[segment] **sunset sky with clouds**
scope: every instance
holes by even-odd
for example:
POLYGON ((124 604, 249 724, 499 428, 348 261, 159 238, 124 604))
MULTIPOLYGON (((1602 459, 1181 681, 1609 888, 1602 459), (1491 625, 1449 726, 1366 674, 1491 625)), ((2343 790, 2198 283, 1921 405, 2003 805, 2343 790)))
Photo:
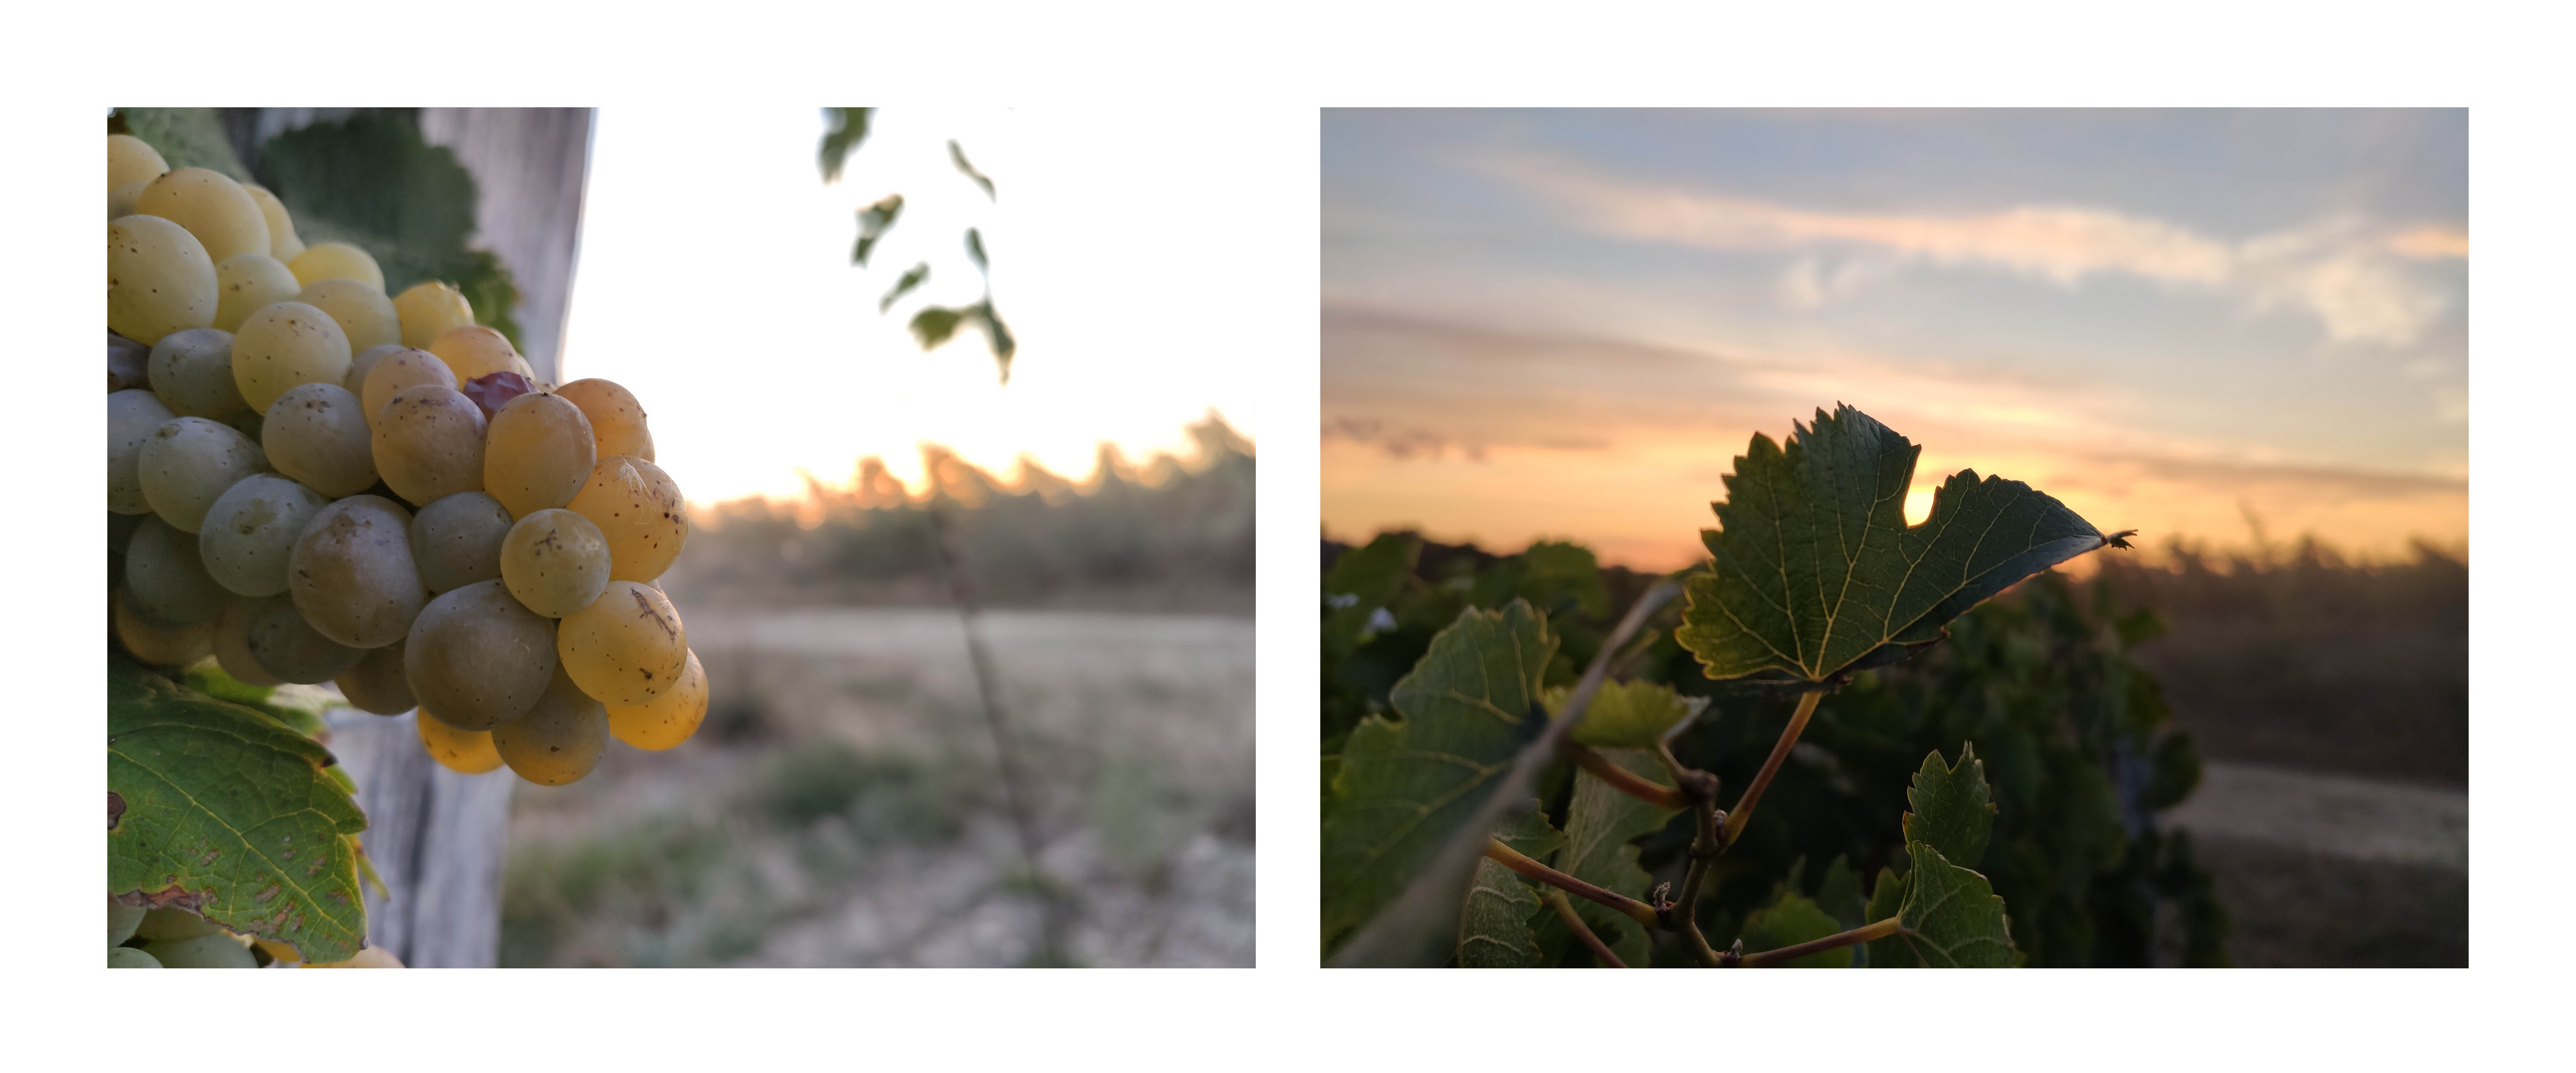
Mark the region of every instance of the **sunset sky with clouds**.
POLYGON ((2309 532, 2365 556, 2398 556, 2416 536, 2456 547, 2467 529, 2467 117, 2464 111, 1466 112, 1332 110, 1323 119, 1323 517, 1327 536, 1352 540, 1395 526, 1511 550, 1539 537, 1581 539, 1617 563, 1668 569, 1694 560, 1723 476, 1756 430, 1780 439, 1816 408, 1851 403, 1925 446, 1908 512, 1928 511, 1930 486, 1961 467, 2032 482, 2104 529, 2243 545, 2249 507, 2275 539, 2309 532))

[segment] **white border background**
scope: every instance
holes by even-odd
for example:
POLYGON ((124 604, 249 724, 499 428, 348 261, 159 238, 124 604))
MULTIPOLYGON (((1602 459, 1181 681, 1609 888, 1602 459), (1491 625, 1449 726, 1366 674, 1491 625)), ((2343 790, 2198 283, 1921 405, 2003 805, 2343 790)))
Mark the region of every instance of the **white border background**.
POLYGON ((6 636, 12 671, 3 906, 22 948, 11 959, 12 1066, 148 1062, 445 1067, 639 1059, 767 1069, 778 1061, 984 1068, 1022 1062, 1223 1069, 1569 1060, 1596 1067, 1730 1064, 1769 1058, 1943 1066, 2489 1066, 2539 1046, 2568 1006, 2558 973, 2569 865, 2556 819, 2575 746, 2549 610, 2568 607, 2560 430, 2569 398, 2569 137, 2562 27, 2537 21, 2538 5, 2286 5, 2239 3, 1839 5, 1296 4, 594 5, 595 15, 554 3, 215 7, 132 1, 83 13, 26 4, 8 16, 5 200, 21 238, 0 272, 20 409, 11 425, 6 636), (160 977, 95 977, 99 685, 101 496, 91 456, 103 424, 96 393, 96 137, 109 103, 583 104, 770 103, 935 97, 943 102, 1088 101, 1105 110, 1232 102, 1242 124, 1208 149, 1271 177, 1238 191, 1234 241, 1202 251, 1202 268, 1269 297, 1212 359, 1256 363, 1273 375, 1260 441, 1260 969, 1195 973, 734 972, 229 977, 221 992, 160 977), (1318 105, 2464 105, 2472 108, 2473 785, 2475 858, 2471 971, 1995 974, 1938 979, 1866 973, 1709 977, 1667 993, 1573 976, 1326 974, 1316 968, 1316 684, 1318 105))

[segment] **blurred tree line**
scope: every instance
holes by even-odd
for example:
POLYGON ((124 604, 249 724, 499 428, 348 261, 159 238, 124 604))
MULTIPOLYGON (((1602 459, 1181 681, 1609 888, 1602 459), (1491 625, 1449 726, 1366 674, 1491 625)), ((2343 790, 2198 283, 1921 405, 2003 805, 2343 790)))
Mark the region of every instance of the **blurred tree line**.
POLYGON ((1025 461, 1017 479, 1004 480, 936 447, 924 448, 931 489, 913 495, 874 458, 865 460, 853 488, 835 489, 813 482, 802 500, 745 499, 717 505, 693 518, 696 527, 670 583, 690 600, 743 604, 881 603, 944 606, 951 601, 939 574, 932 511, 947 511, 962 562, 984 603, 994 606, 1102 606, 1142 610, 1250 611, 1254 571, 1254 456, 1248 442, 1213 414, 1190 429, 1196 448, 1188 461, 1159 453, 1138 467, 1104 443, 1092 481, 1082 485, 1025 461))

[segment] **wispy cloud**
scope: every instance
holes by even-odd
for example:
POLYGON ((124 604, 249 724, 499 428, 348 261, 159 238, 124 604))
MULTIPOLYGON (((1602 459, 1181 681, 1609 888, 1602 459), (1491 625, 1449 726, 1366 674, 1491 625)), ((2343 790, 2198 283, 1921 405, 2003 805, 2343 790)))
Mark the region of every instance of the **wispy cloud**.
POLYGON ((1495 162, 1496 170, 1569 206, 1586 226, 1628 239, 1722 250, 1800 253, 1781 275, 1780 299, 1791 308, 1812 309, 1903 263, 2000 270, 2071 288, 2096 275, 2127 275, 2178 287, 2236 295, 2254 310, 2295 307, 2314 315, 2332 340, 2404 347, 2418 340, 2452 305, 2446 285, 2425 275, 2418 262, 2466 257, 2466 234, 2442 224, 2398 228, 2347 217, 2231 242, 2162 220, 2112 210, 2077 206, 2023 205, 1981 214, 1945 215, 1820 212, 1717 192, 1648 184, 1600 174, 1569 162, 1523 156, 1495 162), (1841 264, 1829 272, 1815 250, 1841 252, 1841 264))

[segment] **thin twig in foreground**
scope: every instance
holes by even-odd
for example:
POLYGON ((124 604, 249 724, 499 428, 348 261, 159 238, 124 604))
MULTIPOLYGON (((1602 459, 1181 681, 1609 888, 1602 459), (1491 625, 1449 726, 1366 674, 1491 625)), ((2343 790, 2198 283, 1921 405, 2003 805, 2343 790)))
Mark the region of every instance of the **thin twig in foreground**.
POLYGON ((1580 767, 1616 789, 1662 808, 1677 810, 1689 807, 1691 801, 1680 791, 1654 782, 1626 769, 1597 751, 1580 743, 1569 741, 1561 748, 1564 755, 1580 767))
POLYGON ((1812 691, 1802 694, 1795 712, 1757 775, 1726 819, 1723 840, 1726 845, 1732 845, 1740 835, 1750 816, 1754 806, 1791 751, 1821 700, 1822 692, 1812 691))
POLYGON ((1660 926, 1656 910, 1644 903, 1608 890, 1557 870, 1519 852, 1498 839, 1490 839, 1485 855, 1518 873, 1611 908, 1650 928, 1660 926))
POLYGON ((1884 920, 1829 936, 1772 950, 1743 955, 1733 963, 1739 967, 1773 967, 1810 954, 1887 937, 1900 931, 1900 917, 1892 916, 1884 920))

